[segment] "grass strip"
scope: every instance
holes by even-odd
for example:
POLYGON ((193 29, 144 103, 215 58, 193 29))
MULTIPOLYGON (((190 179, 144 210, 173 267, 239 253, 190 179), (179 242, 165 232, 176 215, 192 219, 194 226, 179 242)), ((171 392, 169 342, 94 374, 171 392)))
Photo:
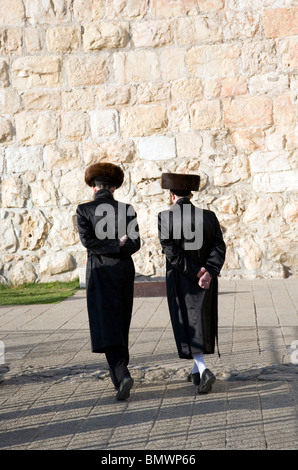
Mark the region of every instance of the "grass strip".
POLYGON ((20 305, 58 303, 71 296, 78 290, 80 289, 79 279, 75 279, 75 280, 67 282, 32 283, 24 284, 20 286, 10 286, 0 285, 0 305, 20 305))

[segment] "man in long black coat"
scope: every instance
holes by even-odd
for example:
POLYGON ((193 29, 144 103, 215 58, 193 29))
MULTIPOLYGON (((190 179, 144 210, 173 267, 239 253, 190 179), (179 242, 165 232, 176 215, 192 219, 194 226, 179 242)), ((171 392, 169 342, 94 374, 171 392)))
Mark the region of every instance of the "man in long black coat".
POLYGON ((215 380, 215 375, 205 366, 204 354, 214 354, 218 330, 218 276, 224 263, 226 250, 217 216, 211 211, 197 208, 191 202, 191 191, 198 190, 200 178, 196 175, 191 175, 164 173, 162 177, 162 189, 169 189, 173 203, 171 209, 158 213, 158 223, 159 237, 163 252, 166 257, 166 278, 168 303, 173 330, 179 357, 185 359, 194 359, 192 374, 194 383, 198 385, 198 393, 209 393, 215 380))
POLYGON ((98 163, 87 167, 85 174, 85 183, 92 187, 95 194, 94 200, 77 206, 77 222, 81 242, 87 249, 86 287, 88 312, 91 340, 91 348, 93 353, 105 353, 112 381, 117 391, 116 399, 121 400, 127 399, 130 395, 130 390, 133 385, 133 380, 128 370, 129 356, 129 331, 132 313, 135 270, 131 255, 140 249, 140 241, 136 213, 131 205, 121 203, 114 199, 113 192, 123 183, 124 173, 120 167, 110 163, 98 163))

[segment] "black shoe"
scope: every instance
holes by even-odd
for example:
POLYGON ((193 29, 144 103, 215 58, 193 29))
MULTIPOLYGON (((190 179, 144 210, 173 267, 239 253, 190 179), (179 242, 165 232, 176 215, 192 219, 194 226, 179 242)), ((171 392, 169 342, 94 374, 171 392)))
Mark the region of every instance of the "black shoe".
POLYGON ((116 399, 119 400, 124 400, 128 399, 130 395, 130 391, 132 387, 134 382, 130 375, 126 375, 122 380, 120 383, 118 391, 116 395, 116 399))
POLYGON ((191 374, 191 378, 193 383, 198 386, 200 383, 200 374, 198 371, 197 373, 193 373, 191 374))
POLYGON ((203 373, 202 374, 201 380, 198 389, 198 393, 201 394, 206 394, 210 392, 213 384, 214 384, 215 380, 216 380, 214 375, 209 369, 205 369, 203 373))

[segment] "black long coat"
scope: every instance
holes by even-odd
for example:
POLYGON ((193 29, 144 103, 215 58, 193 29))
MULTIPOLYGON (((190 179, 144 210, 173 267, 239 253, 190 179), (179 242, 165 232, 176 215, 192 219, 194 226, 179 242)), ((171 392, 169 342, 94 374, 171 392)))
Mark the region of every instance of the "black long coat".
POLYGON ((128 346, 128 339, 133 303, 133 291, 135 272, 134 265, 131 255, 140 249, 140 244, 136 213, 131 205, 118 202, 108 190, 98 190, 93 201, 78 205, 77 210, 77 222, 81 242, 87 248, 86 287, 87 303, 91 340, 91 346, 92 352, 99 353, 104 352, 106 347, 117 346, 128 346), (120 247, 119 240, 125 234, 130 235, 124 246, 120 247))
POLYGON ((226 249, 217 217, 212 211, 197 209, 188 198, 180 198, 170 210, 159 213, 158 220, 159 237, 163 252, 166 257, 166 278, 168 303, 173 330, 178 352, 180 358, 191 359, 193 353, 214 354, 218 330, 218 276, 224 263, 226 249), (213 276, 209 289, 203 289, 198 286, 198 280, 196 276, 202 266, 213 276), (187 245, 194 237, 196 220, 202 231, 202 245, 187 245), (177 213, 180 214, 180 226, 181 230, 175 231, 173 220, 177 220, 177 213), (174 219, 173 210, 176 210, 176 219, 174 219), (189 223, 188 232, 184 229, 189 223))

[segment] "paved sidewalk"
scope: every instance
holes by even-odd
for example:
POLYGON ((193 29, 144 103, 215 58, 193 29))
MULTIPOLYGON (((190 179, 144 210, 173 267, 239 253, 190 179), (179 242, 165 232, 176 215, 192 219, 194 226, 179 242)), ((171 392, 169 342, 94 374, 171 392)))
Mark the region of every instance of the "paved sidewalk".
POLYGON ((89 449, 110 451, 141 449, 148 451, 167 450, 181 451, 223 449, 296 450, 298 446, 298 362, 298 279, 291 278, 286 280, 244 280, 230 281, 220 278, 219 311, 219 347, 221 355, 206 356, 207 365, 217 377, 211 394, 198 396, 196 387, 187 380, 192 362, 178 359, 175 346, 165 297, 135 298, 131 334, 131 371, 136 383, 127 402, 117 402, 107 371, 104 355, 91 354, 87 316, 85 291, 81 290, 72 297, 56 305, 0 307, 0 339, 5 345, 5 362, 0 367, 0 449, 19 450, 89 449), (297 351, 291 348, 296 340, 297 351))

